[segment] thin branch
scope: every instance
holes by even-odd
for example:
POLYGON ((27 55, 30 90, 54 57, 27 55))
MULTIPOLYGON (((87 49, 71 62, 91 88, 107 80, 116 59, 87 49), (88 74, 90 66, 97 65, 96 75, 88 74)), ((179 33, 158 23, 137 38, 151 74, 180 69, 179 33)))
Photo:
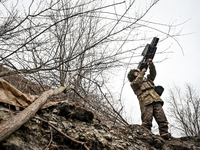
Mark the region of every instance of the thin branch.
MULTIPOLYGON (((49 150, 49 146, 51 145, 53 138, 53 133, 51 129, 51 138, 49 143, 45 149, 45 150, 49 150)), ((35 118, 36 118, 36 117, 35 116, 35 118)))
POLYGON ((35 116, 35 118, 42 121, 46 123, 50 126, 55 130, 64 136, 68 139, 72 141, 73 142, 78 143, 76 144, 81 144, 83 146, 88 150, 89 150, 89 149, 86 144, 86 142, 84 142, 78 141, 72 138, 61 131, 57 128, 47 121, 39 117, 35 116))

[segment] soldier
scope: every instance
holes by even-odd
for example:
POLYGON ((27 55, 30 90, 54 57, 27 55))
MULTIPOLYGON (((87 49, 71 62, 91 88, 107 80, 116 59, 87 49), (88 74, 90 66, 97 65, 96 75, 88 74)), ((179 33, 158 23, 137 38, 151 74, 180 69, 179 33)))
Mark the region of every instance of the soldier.
POLYGON ((160 135, 165 139, 169 139, 171 136, 170 132, 169 134, 168 131, 168 122, 162 107, 164 102, 162 100, 159 95, 155 92, 154 87, 155 87, 153 82, 156 76, 156 72, 155 67, 152 61, 152 59, 148 59, 150 74, 147 75, 147 78, 144 78, 145 72, 146 72, 146 68, 143 68, 141 72, 139 70, 135 69, 130 70, 130 72, 128 74, 128 78, 131 83, 131 86, 139 101, 141 112, 142 125, 151 131, 153 116, 158 124, 160 135))

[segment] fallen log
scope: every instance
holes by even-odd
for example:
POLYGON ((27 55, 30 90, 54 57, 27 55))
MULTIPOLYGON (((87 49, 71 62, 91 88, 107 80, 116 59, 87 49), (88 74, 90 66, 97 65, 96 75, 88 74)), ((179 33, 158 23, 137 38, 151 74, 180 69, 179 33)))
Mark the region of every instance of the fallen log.
POLYGON ((31 118, 35 116, 36 112, 47 102, 48 98, 49 98, 54 95, 57 95, 61 93, 65 90, 69 91, 67 90, 72 89, 67 87, 67 84, 78 72, 72 76, 73 77, 69 79, 68 82, 63 85, 65 86, 62 86, 56 89, 51 89, 43 93, 42 94, 40 97, 27 107, 27 108, 20 112, 19 113, 8 120, 0 124, 0 142, 4 140, 10 135, 17 130, 25 123, 31 119, 31 118))

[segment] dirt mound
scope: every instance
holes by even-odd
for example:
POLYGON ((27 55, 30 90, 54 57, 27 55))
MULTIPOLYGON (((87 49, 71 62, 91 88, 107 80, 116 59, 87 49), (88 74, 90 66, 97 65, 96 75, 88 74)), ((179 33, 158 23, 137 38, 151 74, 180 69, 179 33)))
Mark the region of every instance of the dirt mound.
MULTIPOLYGON (((66 99, 66 101, 59 104, 51 107, 47 109, 41 110, 36 114, 36 118, 33 118, 26 123, 19 129, 12 134, 5 140, 0 143, 0 150, 42 150, 46 149, 53 150, 64 150, 68 149, 70 150, 79 149, 102 150, 154 150, 158 149, 169 150, 198 150, 200 146, 200 139, 195 137, 173 138, 170 140, 166 140, 162 139, 159 135, 155 135, 145 128, 139 125, 121 126, 111 126, 102 124, 100 120, 93 118, 92 112, 87 110, 83 107, 77 106, 72 103, 69 103, 66 99), (54 126, 57 130, 53 129, 54 126)), ((18 112, 7 108, 5 104, 0 104, 0 118, 1 122, 8 120, 10 118, 18 112)))
MULTIPOLYGON (((95 105, 95 100, 88 101, 84 103, 81 101, 74 100, 72 96, 70 98, 63 93, 52 97, 48 101, 56 102, 40 110, 28 121, 4 140, 0 142, 0 150, 73 150, 77 149, 98 150, 200 150, 200 137, 192 137, 172 138, 169 140, 162 139, 159 135, 155 135, 147 129, 139 125, 127 125, 116 123, 116 119, 120 115, 113 111, 109 106, 104 107, 97 104, 95 105), (104 113, 106 111, 110 111, 110 113, 104 113), (100 108, 105 109, 103 112, 100 108), (94 106, 98 106, 98 109, 94 106)), ((7 81, 21 91, 25 93, 37 94, 39 95, 50 88, 50 87, 31 82, 20 76, 14 75, 3 78, 7 81)), ((0 103, 0 125, 10 119, 21 111, 24 109, 18 110, 13 106, 6 103, 0 103)))

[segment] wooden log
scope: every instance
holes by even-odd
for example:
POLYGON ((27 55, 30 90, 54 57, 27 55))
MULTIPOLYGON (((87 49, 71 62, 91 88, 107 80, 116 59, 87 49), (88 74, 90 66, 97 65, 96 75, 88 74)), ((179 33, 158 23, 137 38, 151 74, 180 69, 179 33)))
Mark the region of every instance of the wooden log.
POLYGON ((0 142, 4 140, 11 134, 17 130, 25 123, 31 119, 31 118, 35 116, 36 112, 44 105, 51 96, 56 95, 60 93, 64 90, 65 90, 65 88, 64 86, 54 90, 52 89, 51 89, 45 92, 36 100, 30 105, 25 109, 19 113, 8 120, 0 124, 0 142))
POLYGON ((36 100, 30 105, 25 109, 19 113, 8 120, 0 124, 0 142, 4 140, 10 135, 17 130, 25 123, 31 119, 31 118, 35 116, 36 112, 47 102, 48 98, 49 98, 54 95, 57 95, 61 93, 65 90, 69 90, 71 88, 67 88, 67 84, 74 76, 78 74, 78 72, 71 77, 65 85, 60 87, 56 89, 51 89, 45 92, 36 100))

